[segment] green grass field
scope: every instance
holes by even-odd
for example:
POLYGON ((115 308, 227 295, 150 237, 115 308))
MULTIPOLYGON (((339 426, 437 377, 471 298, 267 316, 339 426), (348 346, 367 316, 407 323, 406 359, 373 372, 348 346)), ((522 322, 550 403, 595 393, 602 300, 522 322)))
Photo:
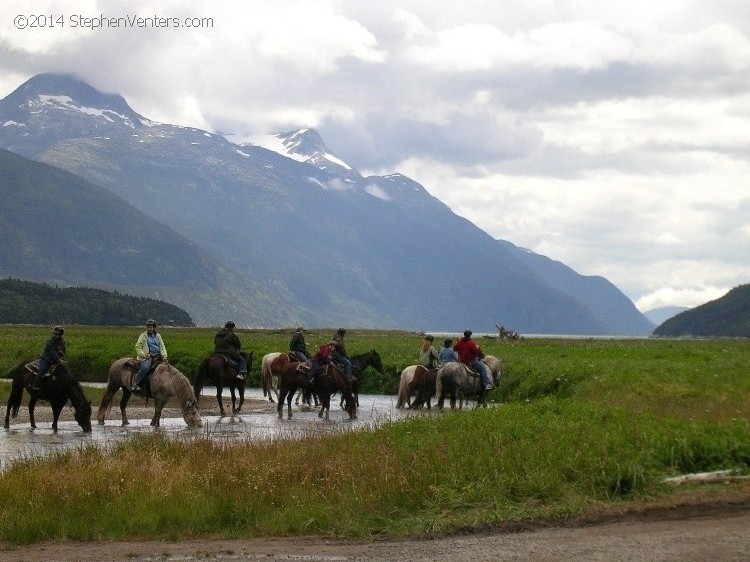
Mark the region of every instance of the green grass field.
MULTIPOLYGON (((509 521, 560 520, 588 514, 670 504, 678 491, 662 482, 666 476, 730 468, 746 474, 750 463, 750 346, 747 340, 695 340, 531 339, 510 343, 478 339, 485 352, 503 358, 506 374, 492 397, 493 409, 432 414, 364 431, 322 438, 312 436, 299 443, 223 444, 203 440, 196 443, 171 442, 158 435, 135 439, 103 451, 94 447, 17 463, 0 475, 0 540, 15 543, 52 539, 104 539, 279 536, 283 535, 370 536, 441 533, 480 528, 509 521)), ((132 351, 138 329, 72 328, 66 330, 71 366, 84 380, 104 380, 109 362, 132 351)), ((367 392, 395 393, 400 370, 416 361, 421 334, 351 330, 347 338, 351 354, 377 349, 385 365, 385 377, 367 371, 367 392)), ((163 331, 171 360, 191 379, 198 361, 211 349, 212 330, 178 329, 163 331)), ((38 353, 48 331, 29 328, 1 328, 2 369, 38 353)), ((256 374, 262 354, 285 349, 292 331, 240 331, 240 338, 256 355, 256 374)), ((308 344, 322 343, 332 330, 310 331, 308 344)), ((739 497, 748 498, 749 483, 730 483, 739 497)), ((7 396, 7 383, 0 385, 0 395, 7 396)), ((695 490, 704 497, 710 484, 695 490)), ((722 494, 727 495, 727 484, 717 484, 722 494)))

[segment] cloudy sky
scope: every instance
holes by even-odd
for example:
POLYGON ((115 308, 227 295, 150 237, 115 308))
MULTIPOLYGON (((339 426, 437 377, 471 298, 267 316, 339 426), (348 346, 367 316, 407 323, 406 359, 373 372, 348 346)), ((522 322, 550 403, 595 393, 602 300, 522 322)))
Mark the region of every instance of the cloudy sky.
POLYGON ((750 3, 745 0, 599 0, 444 1, 412 0, 183 1, 5 0, 0 4, 0 98, 37 72, 73 72, 99 89, 122 94, 137 112, 154 120, 227 133, 254 134, 315 127, 332 151, 365 174, 403 173, 490 234, 563 262, 583 274, 605 276, 644 310, 666 305, 697 306, 750 279, 750 3))

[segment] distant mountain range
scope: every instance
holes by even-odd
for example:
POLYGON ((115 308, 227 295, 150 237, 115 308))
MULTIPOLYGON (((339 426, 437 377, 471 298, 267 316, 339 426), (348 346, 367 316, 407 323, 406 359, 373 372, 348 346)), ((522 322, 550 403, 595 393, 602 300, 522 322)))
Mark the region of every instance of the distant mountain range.
MULTIPOLYGON (((120 95, 104 94, 71 76, 44 74, 32 78, 0 102, 0 147, 34 160, 55 166, 84 178, 74 205, 59 181, 51 180, 44 189, 35 182, 13 183, 2 189, 28 191, 29 200, 19 201, 8 222, 11 245, 24 248, 31 265, 17 252, 0 256, 0 274, 78 284, 84 276, 92 286, 127 287, 132 294, 159 294, 186 309, 199 325, 216 324, 229 317, 244 326, 353 326, 426 330, 494 332, 496 323, 522 333, 648 335, 654 327, 616 287, 603 278, 582 276, 561 263, 495 239, 456 214, 417 183, 400 174, 364 177, 330 151, 315 130, 307 129, 269 136, 227 137, 198 129, 157 123, 134 112, 120 95), (113 253, 77 250, 77 255, 58 259, 50 269, 45 240, 34 236, 46 223, 38 208, 56 188, 61 200, 54 224, 68 232, 67 247, 110 247, 113 253), (96 214, 118 224, 113 227, 87 225, 96 214)), ((34 163, 6 158, 6 167, 40 171, 34 163)), ((71 175, 64 175, 61 183, 75 183, 71 175)), ((51 176, 61 172, 43 168, 51 176)))
POLYGON ((727 337, 750 338, 750 284, 745 284, 732 289, 722 297, 681 313, 667 320, 655 329, 654 335, 661 337, 727 337))

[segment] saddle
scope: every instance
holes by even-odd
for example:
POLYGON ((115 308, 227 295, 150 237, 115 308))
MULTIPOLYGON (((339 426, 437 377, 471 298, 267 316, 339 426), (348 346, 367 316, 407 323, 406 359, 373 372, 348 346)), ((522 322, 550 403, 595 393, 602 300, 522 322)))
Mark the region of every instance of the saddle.
POLYGON ((312 364, 309 360, 305 362, 299 362, 296 368, 297 371, 306 375, 309 375, 312 369, 312 364))
MULTIPOLYGON (((140 368, 140 362, 134 358, 130 358, 123 366, 128 369, 136 373, 137 373, 140 368)), ((153 359, 151 365, 147 374, 147 379, 158 365, 162 363, 164 359, 158 358, 153 359)))
POLYGON ((35 360, 30 362, 25 365, 25 370, 32 375, 34 375, 37 373, 39 365, 39 360, 37 359, 35 360))
POLYGON ((464 363, 460 363, 461 365, 466 371, 468 375, 476 379, 481 377, 480 373, 473 367, 469 364, 464 363))
POLYGON ((239 362, 233 359, 227 355, 222 353, 217 353, 213 354, 216 355, 220 357, 224 360, 228 367, 229 367, 237 371, 239 367, 239 362))
MULTIPOLYGON (((38 372, 39 364, 39 360, 37 359, 24 365, 26 372, 33 376, 38 372)), ((46 376, 51 375, 54 371, 58 364, 56 364, 51 367, 47 373, 42 373, 42 376, 46 376)))

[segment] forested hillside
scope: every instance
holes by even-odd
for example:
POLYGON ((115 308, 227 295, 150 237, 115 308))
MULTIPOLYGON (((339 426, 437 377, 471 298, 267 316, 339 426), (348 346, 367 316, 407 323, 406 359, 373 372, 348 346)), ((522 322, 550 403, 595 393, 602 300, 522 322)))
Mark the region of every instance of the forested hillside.
POLYGON ((750 337, 750 283, 736 287, 720 298, 672 317, 656 328, 653 335, 664 337, 692 336, 697 337, 750 337))
POLYGON ((174 305, 155 299, 132 296, 90 288, 56 288, 48 285, 12 279, 0 280, 0 324, 45 324, 50 325, 65 324, 112 326, 141 326, 150 318, 156 320, 159 325, 192 326, 193 321, 187 312, 174 305))

